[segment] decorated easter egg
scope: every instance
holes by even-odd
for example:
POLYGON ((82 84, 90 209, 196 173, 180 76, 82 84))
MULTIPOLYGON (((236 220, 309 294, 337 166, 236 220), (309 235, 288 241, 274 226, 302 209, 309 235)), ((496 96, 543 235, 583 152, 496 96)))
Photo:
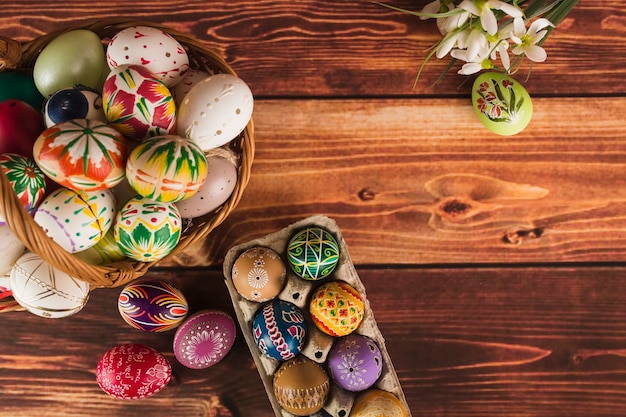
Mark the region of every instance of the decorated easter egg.
POLYGON ((253 107, 253 96, 247 84, 239 78, 230 74, 217 74, 197 82, 184 97, 178 111, 177 130, 179 135, 194 140, 205 152, 223 145, 234 139, 244 130, 251 118, 253 107))
POLYGON ((17 260, 25 252, 25 246, 22 242, 6 224, 0 225, 0 252, 3 256, 0 256, 0 275, 8 274, 17 260))
POLYGON ((105 116, 110 125, 132 140, 142 140, 149 137, 174 133, 176 122, 176 107, 170 91, 154 74, 144 67, 136 65, 122 65, 111 70, 104 84, 102 97, 105 116))
POLYGON ((62 186, 46 197, 36 210, 34 217, 35 222, 40 225, 49 237, 70 253, 80 252, 94 245, 103 238, 112 225, 116 214, 116 203, 111 190, 87 191, 71 190, 62 186))
POLYGON ((85 119, 74 119, 53 126, 45 130, 37 139, 33 148, 33 155, 36 162, 45 174, 59 184, 70 189, 91 191, 111 188, 123 180, 125 173, 125 166, 129 151, 127 141, 122 134, 105 123, 100 121, 85 119))
POLYGON ((169 254, 176 246, 180 238, 182 224, 180 215, 176 207, 173 203, 158 202, 139 196, 130 199, 119 211, 116 218, 114 229, 115 240, 124 254, 134 260, 142 262, 150 262, 160 260, 169 254))
POLYGON ((233 264, 231 275, 234 287, 241 296, 250 301, 261 302, 270 300, 277 296, 285 285, 286 277, 286 267, 282 259, 276 252, 269 248, 261 247, 255 247, 247 250, 240 254, 233 264))
POLYGON ((472 103, 479 120, 487 129, 499 135, 509 136, 521 132, 529 123, 532 117, 533 108, 530 96, 524 87, 513 78, 503 73, 493 72, 484 72, 477 77, 472 88, 472 103))
POLYGON ((151 71, 167 86, 173 86, 180 82, 189 68, 189 58, 183 46, 172 36, 160 29, 147 26, 132 26, 119 31, 109 42, 106 55, 109 66, 112 70, 121 65, 140 65, 151 71))
POLYGON ((312 320, 321 331, 329 335, 339 337, 348 335, 357 329, 363 320, 365 309, 363 297, 357 290, 347 283, 342 281, 334 281, 323 284, 312 293, 309 308, 310 315, 312 320))
POLYGON ((25 102, 19 100, 11 99, 0 102, 0 153, 14 153, 30 157, 32 157, 32 151, 33 145, 39 135, 45 128, 42 113, 25 102))
MULTIPOLYGON (((33 212, 44 198, 46 187, 45 177, 42 172, 36 164, 31 158, 16 154, 5 153, 0 155, 0 166, 4 171, 10 184, 17 195, 20 201, 27 211, 33 212)), ((0 225, 5 224, 5 218, 0 211, 0 225)))
POLYGON ((192 315, 177 329, 173 343, 173 351, 178 361, 187 368, 196 369, 204 369, 214 365, 222 360, 232 348, 236 335, 236 326, 232 317, 223 311, 213 310, 203 310, 192 315))
POLYGON ((170 364, 163 354, 152 348, 141 344, 128 343, 116 346, 107 351, 98 361, 96 369, 96 380, 101 389, 112 397, 125 400, 136 400, 152 396, 166 387, 170 380, 172 372, 170 364))
POLYGON ((75 253, 75 256, 85 262, 96 265, 102 265, 125 260, 126 256, 119 247, 115 240, 113 227, 111 227, 102 239, 99 240, 96 244, 85 250, 75 253))
POLYGON ((207 176, 207 162, 204 153, 194 142, 175 135, 167 135, 146 139, 133 149, 128 158, 126 168, 126 177, 130 185, 138 194, 156 201, 167 202, 179 201, 190 197, 198 191, 205 181, 207 176))
POLYGON ((327 373, 321 366, 305 356, 300 355, 281 364, 274 374, 273 381, 273 389, 277 402, 284 410, 297 416, 308 416, 321 410, 326 403, 330 389, 330 381, 327 373))
POLYGON ((202 80, 214 74, 198 68, 189 68, 189 69, 184 76, 181 81, 174 86, 171 90, 173 96, 176 104, 179 107, 182 101, 186 95, 191 89, 195 85, 202 80))
POLYGON ((329 372, 334 381, 343 389, 354 392, 368 389, 376 383, 382 372, 383 360, 379 346, 368 336, 353 333, 338 340, 334 343, 328 355, 327 362, 329 372))
POLYGON ((263 305, 255 315, 252 327, 252 333, 256 343, 261 352, 269 357, 280 361, 284 361, 292 358, 299 354, 304 346, 306 338, 307 328, 303 312, 297 306, 292 303, 277 299, 263 305))
POLYGON ((35 86, 34 80, 31 75, 20 72, 12 72, 7 70, 0 72, 0 102, 12 99, 19 100, 27 103, 35 109, 41 109, 44 102, 44 98, 35 86))
POLYGON ((288 262, 291 268, 296 275, 307 280, 319 280, 325 278, 331 274, 337 265, 339 258, 339 246, 333 235, 324 229, 319 227, 309 227, 294 234, 288 242, 287 251, 287 256, 288 262))
POLYGON ((392 393, 378 389, 373 389, 359 395, 355 401, 351 412, 350 417, 406 417, 406 411, 400 400, 395 396, 392 393))
POLYGON ((74 119, 88 119, 106 122, 102 106, 102 98, 100 93, 82 86, 75 86, 75 87, 63 89, 56 92, 46 101, 44 108, 44 119, 46 127, 50 127, 54 125, 74 119))
POLYGON ((83 85, 93 89, 98 87, 102 71, 102 63, 105 59, 104 49, 99 36, 94 32, 83 29, 77 29, 60 34, 50 41, 39 54, 34 64, 33 71, 33 78, 38 90, 45 98, 59 90, 77 85, 83 85))
POLYGON ((186 318, 188 311, 188 303, 183 294, 176 288, 167 282, 160 280, 145 280, 140 282, 131 283, 125 286, 118 296, 118 310, 125 322, 137 329, 149 332, 163 332, 176 328, 186 318))
POLYGON ((225 158, 218 156, 207 156, 207 177, 203 184, 196 193, 190 197, 180 201, 176 202, 183 218, 194 218, 202 216, 212 212, 224 204, 232 194, 237 183, 238 174, 236 166, 231 162, 225 158))
POLYGON ((10 283, 14 298, 23 308, 36 315, 48 318, 58 318, 70 316, 81 310, 87 302, 91 286, 86 282, 71 276, 64 272, 55 268, 46 262, 37 254, 30 252, 25 252, 15 263, 10 273, 10 283))

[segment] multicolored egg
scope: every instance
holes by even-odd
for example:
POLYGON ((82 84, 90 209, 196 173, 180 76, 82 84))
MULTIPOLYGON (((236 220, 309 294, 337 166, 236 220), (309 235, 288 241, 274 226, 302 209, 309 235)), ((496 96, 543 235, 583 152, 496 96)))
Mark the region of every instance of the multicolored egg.
POLYGON ((104 84, 103 91, 103 107, 106 118, 109 124, 129 139, 140 140, 150 137, 175 133, 176 117, 176 107, 171 93, 167 86, 153 73, 144 67, 137 65, 121 65, 111 70, 104 84))
POLYGON ((236 326, 232 317, 223 311, 213 310, 204 310, 192 315, 177 329, 173 343, 173 349, 176 359, 184 366, 191 369, 205 369, 218 363, 226 356, 233 346, 236 336, 236 326))
POLYGON ((204 152, 226 144, 238 136, 245 128, 251 119, 253 108, 253 97, 250 89, 244 81, 232 74, 217 74, 198 81, 187 93, 178 108, 177 131, 179 135, 194 140, 204 152))
POLYGON ((181 217, 174 203, 158 202, 139 196, 130 199, 118 213, 115 221, 114 232, 115 240, 124 254, 134 260, 141 262, 150 262, 162 259, 174 250, 180 238, 182 225, 181 217))
POLYGON ((140 65, 151 71, 167 86, 174 86, 180 82, 189 68, 189 58, 183 46, 169 34, 160 29, 147 26, 132 26, 119 31, 111 40, 107 48, 106 56, 109 67, 113 69, 121 65, 140 65))
POLYGON ((336 341, 333 345, 328 355, 327 361, 328 371, 335 382, 342 388, 351 392, 362 391, 371 387, 375 384, 381 375, 383 366, 383 360, 381 352, 377 344, 370 338, 364 335, 356 334, 351 334, 336 341))
POLYGON ((281 364, 274 374, 273 381, 273 390, 278 404, 286 411, 297 416, 308 416, 321 410, 326 403, 330 389, 330 381, 327 373, 320 365, 309 359, 306 356, 300 355, 281 364))
POLYGON ((269 248, 261 247, 254 247, 243 252, 234 262, 231 275, 234 287, 241 296, 250 301, 259 302, 264 302, 272 299, 278 295, 284 286, 286 281, 286 267, 282 259, 276 252, 269 248))
POLYGON ((125 286, 118 296, 118 310, 125 322, 134 328, 148 332, 164 332, 178 327, 188 314, 188 304, 186 299, 180 291, 169 283, 159 280, 146 280, 140 282, 132 283, 125 286))
POLYGON ((347 283, 342 281, 333 281, 322 285, 313 292, 310 302, 309 309, 311 319, 320 330, 328 335, 338 337, 345 336, 355 331, 359 326, 363 320, 365 309, 363 296, 353 287, 347 283))
POLYGON ((66 317, 77 313, 86 305, 89 295, 90 285, 86 282, 71 276, 64 272, 55 268, 46 262, 38 255, 28 251, 16 261, 10 273, 10 284, 15 300, 23 307, 30 312, 41 317, 52 318, 66 317))
POLYGON ((53 126, 45 130, 36 140, 33 149, 33 155, 36 162, 45 174, 59 184, 70 189, 90 191, 112 188, 124 179, 125 167, 129 151, 129 147, 123 135, 102 121, 83 119, 74 119, 53 126))
POLYGON ((289 240, 287 248, 287 256, 288 262, 291 268, 296 275, 307 280, 320 280, 327 277, 333 272, 339 261, 339 246, 336 240, 332 234, 324 229, 319 227, 309 227, 297 233, 289 240))
POLYGON ((93 246, 83 251, 78 252, 73 255, 87 263, 98 265, 102 265, 125 260, 126 256, 120 249, 115 240, 113 228, 111 227, 102 239, 101 239, 93 246))
POLYGON ((62 89, 53 94, 45 103, 43 112, 45 124, 47 128, 60 123, 75 119, 85 119, 96 120, 106 122, 102 106, 102 99, 101 94, 96 91, 80 86, 70 88, 62 89))
POLYGON ((356 399, 351 412, 350 417, 406 417, 406 411, 401 401, 395 396, 392 393, 378 389, 373 389, 362 394, 356 399))
MULTIPOLYGON (((28 157, 10 153, 0 154, 0 167, 4 172, 9 182, 25 209, 33 213, 45 196, 46 186, 45 176, 36 164, 34 160, 28 157)), ((0 212, 0 225, 6 224, 4 216, 0 212)))
POLYGON ((104 237, 113 224, 116 213, 116 202, 113 194, 110 190, 88 191, 73 190, 62 187, 53 192, 44 199, 35 212, 34 217, 35 222, 41 226, 48 236, 68 252, 73 253, 85 250, 94 245, 104 237))
POLYGON ((207 177, 207 160, 201 149, 193 142, 175 135, 167 135, 146 139, 133 149, 128 159, 126 167, 126 176, 129 184, 138 194, 156 201, 167 202, 176 202, 190 197, 197 192, 204 183, 207 177))
POLYGON ((262 353, 271 358, 281 361, 289 360, 299 354, 304 346, 306 340, 307 328, 304 315, 301 309, 292 303, 276 299, 262 306, 256 314, 253 320, 252 331, 253 336, 258 347, 262 353))
POLYGON ((99 360, 96 369, 96 380, 101 389, 110 396, 125 400, 137 400, 152 396, 166 387, 171 378, 172 372, 170 364, 163 354, 152 348, 141 344, 128 343, 116 346, 106 352, 99 360))

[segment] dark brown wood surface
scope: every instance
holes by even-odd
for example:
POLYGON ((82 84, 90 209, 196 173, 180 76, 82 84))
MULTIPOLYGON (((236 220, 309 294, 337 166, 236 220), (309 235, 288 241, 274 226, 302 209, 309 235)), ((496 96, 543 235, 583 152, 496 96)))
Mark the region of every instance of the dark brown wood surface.
MULTIPOLYGON (((477 122, 468 97, 473 77, 459 77, 456 66, 440 86, 430 88, 448 61, 431 61, 414 89, 413 82, 426 51, 438 38, 435 24, 364 1, 350 0, 171 1, 93 2, 3 1, 0 17, 0 35, 23 41, 90 20, 118 17, 162 23, 194 36, 220 52, 254 92, 256 156, 249 185, 239 206, 208 239, 149 274, 178 284, 190 297, 191 309, 217 308, 232 311, 220 269, 223 257, 230 247, 280 229, 311 214, 326 214, 339 224, 361 278, 414 416, 622 416, 626 403, 626 305, 622 299, 626 289, 626 118, 626 5, 620 1, 582 0, 545 43, 549 60, 534 66, 526 87, 534 99, 535 116, 527 129, 512 138, 492 135, 477 122)), ((133 330, 120 319, 115 303, 119 289, 97 289, 83 311, 68 319, 44 320, 24 312, 3 313, 0 346, 0 416, 159 416, 264 417, 274 415, 242 336, 224 362, 201 372, 175 365, 175 381, 157 396, 137 402, 113 401, 95 384, 95 366, 100 356, 114 344, 133 341, 149 344, 171 357, 172 334, 148 334, 133 330)), ((389 0, 395 6, 418 10, 428 1, 389 0)), ((525 79, 527 66, 517 76, 525 79)))

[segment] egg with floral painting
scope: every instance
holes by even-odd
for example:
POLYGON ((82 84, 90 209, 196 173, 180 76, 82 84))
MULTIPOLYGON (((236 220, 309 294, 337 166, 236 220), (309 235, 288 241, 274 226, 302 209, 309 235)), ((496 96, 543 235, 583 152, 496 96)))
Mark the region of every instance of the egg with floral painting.
MULTIPOLYGON (((33 159, 17 154, 6 153, 0 155, 0 166, 3 170, 9 182, 21 203, 27 211, 33 212, 43 199, 45 194, 46 187, 45 176, 33 159)), ((0 212, 0 225, 6 224, 3 214, 0 212)))
POLYGON ((363 335, 354 333, 335 341, 328 355, 327 362, 328 370, 334 381, 342 388, 351 392, 362 391, 369 388, 375 384, 381 375, 383 367, 383 360, 381 352, 377 344, 370 337, 363 335))
POLYGON ((119 247, 126 256, 134 260, 142 262, 148 262, 160 260, 173 251, 180 240, 182 224, 180 214, 174 203, 159 202, 139 196, 128 200, 117 214, 114 227, 114 237, 119 247))
POLYGON ((41 226, 47 235, 64 249, 71 253, 83 251, 93 246, 104 237, 112 225, 116 214, 116 203, 113 194, 110 190, 89 191, 73 190, 61 187, 46 197, 37 209, 34 215, 35 222, 41 226))
POLYGON ((142 66, 136 65, 121 65, 111 70, 105 81, 103 89, 103 107, 105 116, 110 125, 129 139, 136 140, 142 140, 149 137, 174 133, 176 125, 176 107, 170 90, 154 73, 142 66))
POLYGON ((284 286, 286 281, 286 267, 280 255, 270 248, 262 247, 254 247, 245 251, 237 257, 233 265, 232 272, 232 279, 234 287, 241 296, 250 301, 259 302, 269 301, 278 295, 284 286))
POLYGON ((532 119, 533 109, 530 95, 527 91, 518 81, 503 73, 493 72, 484 72, 477 77, 472 88, 472 101, 474 109, 479 120, 487 129, 496 134, 506 136, 514 135, 525 129, 532 119))
POLYGON ((130 185, 138 194, 156 201, 167 202, 174 202, 186 199, 197 193, 207 179, 207 159, 198 145, 191 141, 176 135, 167 135, 150 138, 143 141, 131 152, 126 164, 126 177, 130 185))
POLYGON ((71 189, 90 191, 112 188, 123 180, 125 175, 125 167, 129 149, 126 138, 119 132, 101 121, 86 119, 75 119, 57 124, 45 130, 36 140, 33 149, 33 155, 36 162, 43 172, 58 184, 71 189))

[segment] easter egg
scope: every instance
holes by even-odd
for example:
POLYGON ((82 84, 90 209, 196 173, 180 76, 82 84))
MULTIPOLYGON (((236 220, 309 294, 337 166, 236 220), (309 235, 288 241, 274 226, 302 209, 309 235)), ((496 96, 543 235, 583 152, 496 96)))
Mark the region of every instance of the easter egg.
POLYGON ((0 74, 0 102, 7 100, 13 99, 25 102, 35 109, 41 109, 44 102, 44 98, 39 92, 36 87, 32 76, 24 73, 18 72, 2 71, 0 74))
POLYGON ((19 100, 11 99, 0 102, 0 153, 14 153, 30 157, 33 155, 33 145, 39 135, 45 128, 42 114, 37 110, 28 104, 19 100))
POLYGON ((87 282, 83 281, 55 268, 46 262, 37 254, 30 252, 25 252, 15 263, 10 273, 10 283, 14 298, 23 308, 36 315, 48 318, 58 318, 70 316, 81 310, 87 302, 89 296, 90 286, 87 282))
POLYGON ((207 174, 206 179, 197 192, 190 197, 180 201, 175 202, 183 218, 196 218, 210 213, 223 205, 232 194, 237 184, 238 173, 235 165, 230 161, 225 158, 218 156, 209 156, 206 158, 207 164, 207 174))
POLYGON ((216 74, 199 81, 186 94, 179 107, 177 123, 177 131, 179 135, 194 140, 205 152, 223 145, 234 139, 244 130, 251 118, 253 109, 253 96, 247 84, 239 78, 230 74, 216 74))
POLYGON ((0 225, 0 252, 3 256, 0 256, 0 275, 8 274, 17 260, 25 251, 25 246, 22 242, 6 224, 0 225))
POLYGON ((296 275, 307 280, 319 280, 325 278, 331 274, 337 265, 339 258, 339 246, 333 235, 324 229, 319 227, 310 227, 294 234, 288 242, 287 251, 287 259, 291 268, 296 275))
POLYGON ((176 115, 176 107, 170 91, 154 74, 144 67, 136 65, 122 65, 111 70, 104 83, 102 97, 105 116, 110 125, 119 131, 130 140, 141 140, 150 137, 175 133, 176 115))
POLYGON ((335 382, 343 389, 354 392, 368 389, 376 383, 382 372, 383 360, 380 349, 374 341, 367 336, 353 333, 338 340, 334 343, 328 355, 327 361, 329 373, 335 382))
POLYGON ((226 356, 233 346, 237 332, 235 323, 232 317, 224 312, 216 310, 203 310, 192 315, 177 329, 173 343, 173 349, 176 359, 184 366, 191 369, 205 369, 218 363, 226 356))
POLYGON ((300 353, 305 343, 307 328, 303 312, 297 306, 292 303, 276 299, 262 306, 256 313, 253 320, 252 329, 252 333, 259 350, 268 357, 281 361, 285 361, 294 357, 300 353))
MULTIPOLYGON (((9 183, 12 187, 21 203, 27 211, 34 212, 37 207, 44 197, 46 189, 46 185, 45 178, 42 172, 36 164, 31 158, 16 154, 5 153, 0 155, 0 168, 3 169, 9 183)), ((0 225, 5 224, 5 219, 2 213, 0 213, 0 225)))
POLYGON ((172 372, 170 364, 163 354, 152 348, 141 344, 129 343, 115 346, 106 352, 97 363, 96 372, 96 380, 101 389, 109 395, 118 399, 129 400, 137 400, 152 396, 166 387, 171 378, 172 372))
POLYGON ((45 174, 57 183, 65 187, 76 190, 92 191, 112 188, 124 179, 125 171, 125 166, 129 151, 127 141, 123 135, 103 122, 89 119, 75 119, 51 126, 39 135, 33 147, 33 155, 36 162, 45 174))
POLYGON ((310 315, 312 320, 321 331, 329 335, 337 337, 345 336, 351 333, 357 329, 363 320, 365 309, 363 297, 350 285, 342 281, 334 281, 323 284, 312 293, 309 308, 310 315))
POLYGON ((173 202, 183 200, 190 197, 198 191, 205 181, 207 176, 207 163, 205 155, 195 143, 184 138, 174 135, 166 135, 146 139, 133 149, 128 158, 126 168, 126 177, 130 185, 138 194, 156 201, 167 202, 173 202))
POLYGON ((522 131, 529 123, 532 117, 533 108, 530 96, 524 87, 513 78, 503 73, 493 72, 484 72, 477 77, 472 88, 472 103, 479 120, 487 129, 496 134, 505 136, 514 135, 522 131))
POLYGON ((392 393, 378 389, 373 389, 358 396, 354 403, 350 416, 351 417, 406 417, 406 411, 400 400, 395 396, 392 393))
POLYGON ((174 38, 166 32, 157 28, 146 26, 132 26, 119 31, 111 40, 108 46, 106 56, 109 67, 113 69, 121 65, 139 65, 146 68, 156 75, 158 79, 168 86, 174 86, 180 82, 189 68, 189 58, 183 46, 174 38))
POLYGON ((180 325, 187 315, 188 311, 188 304, 186 299, 180 291, 169 283, 159 280, 145 280, 140 282, 132 283, 125 286, 118 296, 118 310, 125 322, 137 329, 149 332, 164 332, 175 328, 180 325))
POLYGON ((68 252, 73 253, 80 252, 94 245, 103 238, 111 227, 115 218, 116 210, 115 198, 110 190, 88 191, 73 190, 62 187, 53 192, 44 199, 35 212, 34 217, 35 222, 41 226, 48 236, 68 252))
POLYGON ((169 254, 176 246, 180 238, 182 223, 180 215, 176 207, 173 203, 158 202, 138 196, 130 199, 119 211, 116 217, 114 232, 115 239, 123 253, 130 258, 142 262, 150 262, 160 260, 169 254))
POLYGON ((50 127, 54 125, 74 119, 88 119, 106 122, 102 106, 102 101, 101 94, 96 91, 80 86, 68 88, 57 91, 46 101, 44 108, 44 119, 46 127, 50 127))
POLYGON ((105 58, 104 49, 99 36, 91 31, 83 29, 76 29, 60 34, 50 41, 39 54, 34 64, 33 71, 34 82, 39 92, 45 97, 52 95, 56 91, 78 85, 83 85, 93 89, 98 87, 102 71, 102 63, 105 58))
POLYGON ((330 389, 330 381, 328 375, 321 366, 308 358, 304 356, 300 355, 281 364, 274 374, 273 381, 273 389, 277 402, 284 410, 297 416, 308 416, 321 410, 326 403, 330 389))
POLYGON ((96 265, 102 265, 125 260, 126 256, 120 249, 115 240, 113 228, 112 226, 102 239, 101 239, 94 245, 82 251, 74 253, 75 256, 85 262, 96 265))
POLYGON ((277 296, 285 285, 286 279, 286 267, 280 256, 276 252, 269 248, 261 247, 255 247, 247 250, 237 257, 233 265, 231 274, 234 287, 241 296, 250 301, 258 302, 262 302, 270 300, 277 296))

